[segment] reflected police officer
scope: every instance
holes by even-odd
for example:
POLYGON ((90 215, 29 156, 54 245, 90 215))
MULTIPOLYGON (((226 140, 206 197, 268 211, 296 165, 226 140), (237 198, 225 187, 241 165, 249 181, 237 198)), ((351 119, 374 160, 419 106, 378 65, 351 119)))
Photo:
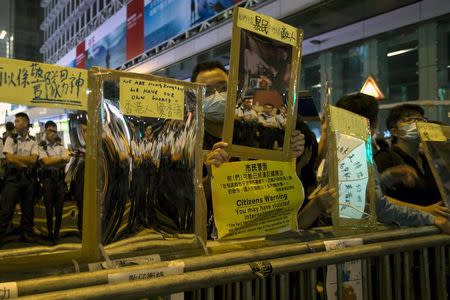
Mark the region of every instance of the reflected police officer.
POLYGON ((3 150, 6 157, 6 181, 0 209, 0 238, 5 234, 8 226, 12 219, 16 203, 20 201, 21 211, 22 214, 21 219, 22 239, 27 242, 35 242, 35 237, 33 236, 34 218, 33 196, 34 192, 34 172, 36 163, 38 156, 38 147, 35 139, 29 136, 30 120, 26 113, 21 112, 15 115, 15 127, 16 133, 12 136, 7 137, 3 150))
POLYGON ((57 142, 57 125, 52 121, 47 121, 45 124, 45 139, 39 145, 39 160, 41 165, 40 176, 41 181, 43 184, 43 196, 46 209, 48 236, 50 241, 55 242, 58 237, 61 226, 64 202, 64 190, 65 183, 64 179, 65 175, 64 168, 70 159, 67 151, 61 144, 57 142), (53 227, 53 218, 55 215, 55 222, 53 227))

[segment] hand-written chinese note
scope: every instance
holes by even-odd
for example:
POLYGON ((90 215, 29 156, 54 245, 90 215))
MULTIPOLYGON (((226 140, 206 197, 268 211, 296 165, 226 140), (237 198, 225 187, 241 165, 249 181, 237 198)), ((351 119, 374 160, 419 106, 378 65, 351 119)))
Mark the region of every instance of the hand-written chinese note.
POLYGON ((40 106, 81 110, 87 110, 87 71, 79 69, 56 66, 41 63, 2 58, 0 58, 0 93, 3 101, 30 106, 40 106))
POLYGON ((183 120, 184 114, 184 88, 182 85, 172 84, 158 81, 154 81, 126 78, 120 78, 120 109, 125 115, 129 115, 179 120, 183 120))
POLYGON ((422 141, 427 141, 446 142, 447 138, 444 133, 440 124, 418 122, 417 125, 418 130, 420 137, 422 141))
POLYGON ((18 293, 17 284, 16 282, 2 282, 4 283, 0 283, 0 299, 11 299, 16 298, 18 297, 18 293))
POLYGON ((299 30, 294 27, 277 20, 269 16, 263 15, 247 9, 243 8, 238 8, 238 17, 237 26, 244 29, 251 31, 281 42, 294 46, 298 46, 298 38, 299 30))
POLYGON ((350 136, 338 133, 336 133, 338 164, 339 194, 339 207, 340 217, 347 218, 359 219, 363 217, 366 200, 366 192, 368 181, 368 169, 366 157, 366 146, 363 140, 350 136))
POLYGON ((213 167, 212 194, 214 217, 219 239, 226 238, 238 238, 262 236, 270 234, 274 234, 297 229, 297 215, 304 198, 302 185, 296 174, 295 165, 291 162, 278 162, 261 160, 226 163, 217 168, 213 167))

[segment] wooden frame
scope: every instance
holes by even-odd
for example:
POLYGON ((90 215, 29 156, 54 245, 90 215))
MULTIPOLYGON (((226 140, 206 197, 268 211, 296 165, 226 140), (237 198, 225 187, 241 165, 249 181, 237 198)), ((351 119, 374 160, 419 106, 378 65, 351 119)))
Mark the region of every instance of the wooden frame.
MULTIPOLYGON (((203 136, 202 103, 205 91, 203 86, 197 84, 146 75, 115 71, 99 68, 94 68, 87 71, 87 82, 88 94, 87 106, 88 120, 86 142, 85 172, 84 176, 83 237, 79 250, 54 253, 44 253, 40 248, 31 246, 24 251, 22 255, 17 251, 10 256, 5 256, 5 259, 0 258, 0 272, 13 272, 17 273, 45 267, 69 265, 75 261, 82 263, 101 261, 103 254, 99 246, 101 242, 100 197, 101 192, 99 188, 100 173, 99 169, 101 157, 102 137, 102 123, 101 119, 103 90, 103 81, 108 80, 118 80, 122 77, 150 80, 167 83, 180 85, 191 90, 197 94, 196 119, 198 131, 195 146, 195 179, 194 183, 195 193, 194 232, 192 238, 170 245, 171 241, 164 242, 156 241, 157 245, 153 250, 158 251, 172 251, 184 246, 199 249, 206 244, 206 203, 203 192, 202 181, 203 152, 202 147, 203 136)), ((145 248, 150 250, 152 243, 147 241, 145 248)), ((113 255, 118 255, 116 249, 113 255)))
POLYGON ((345 218, 341 217, 340 212, 342 204, 338 202, 333 209, 332 216, 333 226, 335 230, 340 231, 354 230, 361 231, 372 230, 376 229, 377 220, 376 213, 375 174, 374 162, 372 156, 372 143, 368 120, 358 115, 343 109, 328 105, 326 108, 326 118, 329 125, 327 133, 328 139, 328 146, 329 186, 335 188, 338 194, 338 200, 340 198, 339 167, 337 133, 346 135, 361 140, 365 145, 365 151, 366 157, 365 161, 359 161, 363 164, 366 163, 368 168, 368 177, 364 210, 367 217, 355 218, 345 218))
POLYGON ((450 126, 438 125, 438 124, 418 122, 417 127, 425 155, 440 193, 442 199, 447 207, 450 207, 450 196, 449 192, 445 187, 445 183, 442 178, 436 166, 435 161, 436 157, 433 157, 430 143, 435 143, 450 144, 450 126))
MULTIPOLYGON (((93 97, 96 97, 97 108, 94 112, 94 118, 96 121, 96 127, 91 129, 96 132, 96 139, 94 143, 97 147, 101 147, 102 140, 101 129, 102 128, 100 112, 100 107, 102 99, 103 82, 108 81, 120 82, 121 78, 145 80, 163 83, 180 85, 195 92, 197 96, 197 104, 196 108, 197 120, 197 134, 195 146, 195 176, 194 180, 195 194, 194 228, 193 239, 200 239, 202 243, 206 243, 207 232, 206 231, 206 202, 204 198, 202 183, 203 173, 202 175, 203 157, 202 145, 203 137, 202 103, 205 91, 204 86, 198 84, 144 74, 138 74, 98 68, 93 68, 90 77, 92 84, 93 97)), ((91 219, 97 229, 89 234, 92 240, 96 239, 96 244, 89 244, 93 247, 97 247, 101 240, 100 224, 99 217, 99 206, 100 192, 96 192, 96 199, 98 204, 96 207, 97 214, 95 218, 91 219)), ((96 155, 95 160, 98 162, 100 158, 100 150, 93 153, 96 155)), ((95 174, 98 183, 98 165, 95 170, 89 170, 95 174)), ((90 248, 91 251, 95 251, 95 249, 90 248)))
MULTIPOLYGON (((227 98, 227 103, 223 133, 223 140, 229 144, 227 151, 233 156, 244 158, 253 158, 285 161, 289 160, 290 147, 290 135, 295 126, 297 111, 297 94, 299 83, 301 60, 301 48, 303 37, 303 31, 290 26, 270 17, 256 13, 247 9, 238 7, 233 10, 233 32, 231 44, 231 58, 227 98), (234 144, 233 143, 235 113, 238 96, 244 97, 242 72, 244 57, 241 57, 241 52, 249 50, 241 50, 241 36, 246 35, 253 39, 262 39, 271 46, 290 50, 285 52, 287 57, 291 56, 290 64, 289 81, 287 103, 287 121, 284 129, 284 140, 282 151, 278 150, 264 149, 234 144), (238 95, 238 88, 240 91, 238 95)), ((270 91, 280 92, 275 89, 270 91)), ((273 66, 271 70, 275 70, 273 66)))

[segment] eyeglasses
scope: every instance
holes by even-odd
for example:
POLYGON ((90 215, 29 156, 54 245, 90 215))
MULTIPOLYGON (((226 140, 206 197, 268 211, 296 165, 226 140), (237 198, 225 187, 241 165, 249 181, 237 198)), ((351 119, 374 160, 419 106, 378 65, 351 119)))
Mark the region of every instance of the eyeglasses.
POLYGON ((419 122, 427 122, 428 120, 426 118, 422 117, 407 117, 398 121, 398 124, 407 124, 419 122))

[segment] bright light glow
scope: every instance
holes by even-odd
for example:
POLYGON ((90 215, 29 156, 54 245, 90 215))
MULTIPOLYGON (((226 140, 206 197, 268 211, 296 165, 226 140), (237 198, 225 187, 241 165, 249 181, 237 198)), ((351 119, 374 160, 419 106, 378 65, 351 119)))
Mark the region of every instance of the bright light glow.
POLYGON ((362 93, 373 96, 375 99, 380 100, 384 98, 384 96, 380 89, 379 88, 375 80, 372 76, 369 75, 360 91, 362 93))
POLYGON ((7 33, 5 30, 2 30, 0 34, 0 39, 4 39, 7 33))
POLYGON ((387 53, 387 57, 390 57, 403 54, 409 52, 413 51, 417 49, 417 47, 412 48, 404 49, 400 50, 387 53))
POLYGON ((310 87, 312 88, 321 88, 321 84, 320 83, 312 86, 310 87))

